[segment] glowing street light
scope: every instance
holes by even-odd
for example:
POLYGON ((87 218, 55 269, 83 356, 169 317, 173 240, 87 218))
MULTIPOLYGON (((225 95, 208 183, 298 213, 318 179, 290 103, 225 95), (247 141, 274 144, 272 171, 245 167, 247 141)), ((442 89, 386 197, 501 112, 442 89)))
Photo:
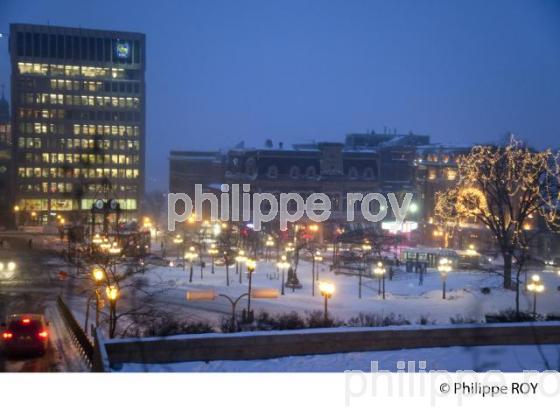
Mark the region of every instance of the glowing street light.
POLYGON ((276 263, 277 267, 281 270, 281 295, 285 295, 285 279, 284 281, 285 271, 290 267, 290 263, 287 260, 287 259, 286 255, 282 255, 280 261, 276 263))
POLYGON ((248 274, 248 298, 247 311, 247 315, 246 317, 248 322, 252 322, 254 317, 252 312, 251 309, 251 303, 252 281, 252 275, 256 268, 257 262, 253 259, 248 258, 245 263, 247 268, 248 274))
POLYGON ((328 320, 328 299, 330 299, 334 293, 335 289, 335 288, 334 284, 327 282, 320 282, 319 285, 319 289, 321 293, 321 294, 324 298, 324 323, 326 324, 328 320))
MULTIPOLYGON (((100 319, 100 312, 101 308, 100 303, 100 294, 99 287, 105 278, 105 273, 102 268, 97 267, 93 269, 92 275, 96 286, 94 294, 95 294, 96 304, 95 303, 96 309, 95 324, 96 328, 99 327, 100 319)), ((89 310, 89 300, 88 302, 88 312, 89 310)), ((85 327, 87 332, 87 324, 85 327)))
POLYGON ((93 275, 94 281, 97 283, 95 284, 100 284, 103 279, 105 278, 105 274, 103 270, 100 268, 94 268, 92 275, 93 275))
POLYGON ((446 300, 446 282, 448 275, 452 268, 452 265, 450 260, 446 258, 443 258, 439 260, 439 261, 437 269, 440 274, 442 281, 442 298, 446 300))
POLYGON ((119 296, 119 292, 118 287, 113 285, 106 286, 106 295, 109 302, 110 307, 109 324, 109 337, 114 339, 116 328, 116 320, 117 322, 116 314, 116 304, 119 296))
POLYGON ((270 252, 271 248, 275 246, 275 243, 272 237, 270 236, 269 235, 265 243, 265 256, 267 263, 268 261, 270 256, 270 252))
POLYGON ((537 295, 538 293, 542 293, 545 289, 545 287, 539 275, 535 274, 533 275, 532 275, 531 279, 527 285, 527 289, 528 291, 533 293, 533 315, 536 316, 536 309, 537 295))
POLYGON ((194 246, 190 246, 188 251, 184 254, 184 258, 188 260, 190 264, 189 278, 189 282, 192 282, 193 276, 193 263, 194 259, 198 256, 195 250, 194 246))
POLYGON ((320 251, 316 250, 314 254, 312 256, 312 281, 311 285, 312 291, 312 296, 316 295, 315 294, 315 281, 319 281, 319 267, 316 265, 323 260, 323 258, 320 251))
POLYGON ((239 282, 241 285, 242 281, 242 272, 241 265, 245 262, 247 258, 245 255, 245 253, 243 249, 239 250, 238 254, 235 258, 236 264, 236 272, 239 276, 239 282))
POLYGON ((380 260, 375 266, 373 270, 374 275, 378 277, 378 295, 382 293, 382 298, 385 299, 385 276, 386 270, 383 264, 380 260))
POLYGON ((208 251, 208 253, 211 257, 211 273, 214 274, 215 272, 215 258, 218 253, 218 249, 216 248, 216 244, 212 243, 210 246, 210 248, 208 251))

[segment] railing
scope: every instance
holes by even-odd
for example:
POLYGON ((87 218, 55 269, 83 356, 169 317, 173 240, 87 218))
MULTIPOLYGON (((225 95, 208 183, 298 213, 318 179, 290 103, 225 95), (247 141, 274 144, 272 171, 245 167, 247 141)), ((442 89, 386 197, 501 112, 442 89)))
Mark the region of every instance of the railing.
POLYGON ((60 296, 57 297, 57 305, 60 313, 69 332, 74 343, 82 354, 86 362, 91 366, 93 361, 94 347, 92 342, 78 323, 69 308, 60 296))

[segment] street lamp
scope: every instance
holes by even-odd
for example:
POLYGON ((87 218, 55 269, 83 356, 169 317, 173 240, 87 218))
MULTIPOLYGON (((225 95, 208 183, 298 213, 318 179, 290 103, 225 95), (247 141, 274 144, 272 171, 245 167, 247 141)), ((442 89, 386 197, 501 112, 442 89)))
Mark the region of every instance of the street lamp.
POLYGON ((334 284, 327 282, 320 282, 319 285, 319 289, 321 293, 321 294, 324 298, 324 322, 326 326, 328 319, 328 301, 332 296, 334 292, 335 288, 334 284))
POLYGON ((256 268, 256 261, 252 259, 247 259, 246 261, 246 265, 248 273, 248 295, 247 314, 246 319, 247 317, 247 322, 252 322, 253 320, 253 314, 251 310, 251 303, 252 281, 252 275, 256 268))
POLYGON ((537 295, 538 293, 542 293, 545 289, 545 287, 539 275, 535 274, 533 275, 532 275, 531 279, 527 285, 527 289, 528 291, 533 293, 533 316, 537 317, 536 316, 536 309, 537 295))
POLYGON ((320 267, 316 266, 318 262, 322 261, 323 259, 319 250, 316 250, 312 255, 312 283, 311 281, 312 296, 316 295, 315 294, 315 281, 319 279, 319 268, 320 267))
POLYGON ((448 258, 443 258, 439 260, 439 261, 437 269, 440 274, 442 281, 442 298, 446 300, 446 282, 448 275, 452 268, 451 262, 448 258))
POLYGON ((270 236, 269 235, 265 243, 266 251, 265 255, 266 261, 267 262, 268 262, 270 255, 270 251, 273 246, 274 248, 275 243, 272 237, 270 236))
POLYGON ((385 276, 386 270, 384 267, 383 263, 379 260, 373 270, 374 275, 378 277, 378 295, 382 293, 382 298, 385 299, 385 276))
POLYGON ((118 287, 113 285, 106 286, 106 295, 110 305, 109 328, 109 334, 110 338, 114 338, 115 333, 116 329, 116 306, 117 300, 119 296, 119 292, 118 287))
MULTIPOLYGON (((94 268, 93 272, 93 276, 96 287, 95 289, 96 305, 96 313, 95 320, 96 328, 100 327, 99 326, 100 304, 100 297, 99 286, 104 279, 105 275, 104 271, 100 268, 94 268)), ((86 327, 86 332, 87 330, 87 325, 86 327)))
POLYGON ((17 205, 16 204, 13 208, 15 216, 15 220, 16 230, 19 225, 19 215, 20 207, 17 205))
POLYGON ((188 251, 184 254, 184 258, 188 260, 190 265, 189 278, 189 282, 192 282, 193 276, 193 263, 194 259, 199 255, 196 254, 194 246, 190 246, 188 251))
POLYGON ((277 263, 277 267, 281 270, 281 295, 285 295, 285 279, 284 281, 285 270, 289 268, 291 263, 287 262, 287 258, 286 255, 281 255, 281 260, 277 263))
MULTIPOLYGON (((180 258, 180 254, 181 248, 179 245, 181 245, 184 241, 181 235, 179 234, 178 234, 172 239, 173 243, 177 245, 177 256, 178 260, 180 258)), ((183 260, 183 271, 184 269, 184 258, 183 260)))
POLYGON ((215 257, 218 253, 218 249, 217 249, 215 244, 213 243, 212 243, 208 252, 211 257, 211 273, 214 274, 215 272, 215 257))
POLYGON ((235 259, 236 261, 236 269, 239 276, 239 282, 241 285, 242 281, 242 271, 241 264, 247 260, 244 250, 239 250, 238 254, 235 259))
POLYGON ((236 330, 236 307, 238 302, 243 298, 250 295, 251 298, 256 299, 273 299, 278 297, 278 291, 275 289, 261 288, 263 289, 254 289, 249 293, 244 293, 235 298, 225 294, 216 294, 215 290, 188 291, 185 298, 189 301, 210 301, 215 300, 217 296, 225 298, 231 304, 231 314, 230 331, 233 332, 236 330))

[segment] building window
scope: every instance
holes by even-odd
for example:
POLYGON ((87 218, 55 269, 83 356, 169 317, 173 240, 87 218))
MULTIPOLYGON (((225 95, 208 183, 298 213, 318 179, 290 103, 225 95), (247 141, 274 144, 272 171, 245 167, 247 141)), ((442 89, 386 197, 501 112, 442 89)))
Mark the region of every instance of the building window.
POLYGON ((457 170, 453 168, 447 168, 446 171, 446 178, 451 181, 456 179, 457 175, 457 170))
POLYGON ((300 174, 300 170, 298 166, 292 166, 290 169, 290 177, 294 179, 299 178, 300 174))
POLYGON ((270 166, 269 165, 267 172, 267 177, 272 179, 276 179, 278 176, 278 167, 274 165, 270 166))
POLYGON ((314 178, 316 175, 316 170, 314 166, 308 166, 305 174, 307 178, 314 178))

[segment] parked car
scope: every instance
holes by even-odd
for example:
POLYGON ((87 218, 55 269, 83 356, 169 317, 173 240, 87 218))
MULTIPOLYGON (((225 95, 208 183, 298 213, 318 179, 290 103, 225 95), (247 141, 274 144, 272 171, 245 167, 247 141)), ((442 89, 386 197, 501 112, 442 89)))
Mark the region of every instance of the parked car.
POLYGON ((2 340, 6 354, 32 353, 42 355, 45 353, 48 347, 49 340, 48 323, 43 315, 37 314, 13 314, 8 317, 4 325, 3 323, 2 340))

